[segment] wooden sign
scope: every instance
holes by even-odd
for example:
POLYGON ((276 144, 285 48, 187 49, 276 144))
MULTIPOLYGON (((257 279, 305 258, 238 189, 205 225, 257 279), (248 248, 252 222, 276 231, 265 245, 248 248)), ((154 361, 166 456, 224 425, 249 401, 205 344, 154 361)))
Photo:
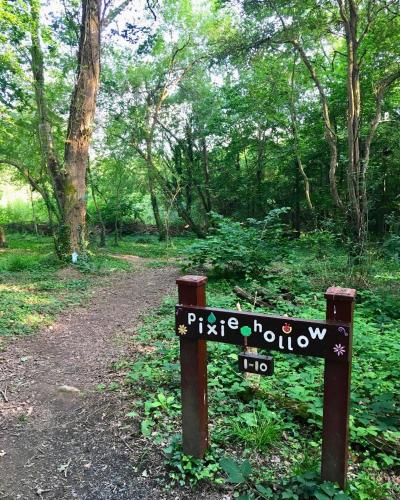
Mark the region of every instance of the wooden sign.
POLYGON ((246 337, 247 346, 260 348, 292 354, 314 356, 339 361, 349 361, 351 354, 351 326, 347 323, 331 321, 318 321, 225 310, 212 308, 201 308, 176 305, 176 334, 181 337, 202 340, 221 342, 239 345, 243 345, 246 337))
POLYGON ((261 375, 266 376, 272 376, 274 372, 274 361, 272 357, 249 352, 244 352, 238 354, 239 370, 242 372, 252 373, 261 375))
MULTIPOLYGON (((199 458, 203 457, 208 445, 207 353, 206 348, 207 341, 214 341, 278 351, 286 354, 317 356, 325 359, 324 382, 321 476, 324 481, 338 482, 341 487, 345 488, 348 459, 349 410, 351 369, 352 327, 356 291, 352 289, 332 287, 326 291, 326 322, 206 308, 205 289, 207 278, 203 276, 185 276, 177 280, 179 303, 176 307, 176 333, 180 339, 181 384, 182 396, 182 436, 184 453, 199 458)), ((256 369, 255 360, 260 360, 260 356, 243 352, 241 361, 247 370, 256 369), (254 359, 254 366, 249 365, 254 359)), ((256 373, 260 373, 261 361, 257 366, 256 373)))

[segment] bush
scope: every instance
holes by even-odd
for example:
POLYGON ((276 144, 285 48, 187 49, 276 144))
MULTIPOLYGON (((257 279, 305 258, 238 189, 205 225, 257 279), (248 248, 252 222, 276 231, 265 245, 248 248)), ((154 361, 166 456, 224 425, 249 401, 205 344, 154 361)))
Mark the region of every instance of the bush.
POLYGON ((187 259, 185 267, 190 268, 208 269, 220 277, 247 276, 254 276, 262 272, 271 261, 281 255, 283 251, 279 244, 282 238, 285 227, 280 220, 282 215, 290 209, 284 208, 271 211, 266 218, 260 221, 249 219, 244 223, 236 222, 217 214, 212 214, 212 220, 214 227, 212 234, 204 240, 194 243, 185 252, 187 259))
POLYGON ((399 261, 400 259, 400 236, 393 234, 387 238, 383 244, 383 250, 387 256, 388 256, 394 259, 394 260, 399 261))

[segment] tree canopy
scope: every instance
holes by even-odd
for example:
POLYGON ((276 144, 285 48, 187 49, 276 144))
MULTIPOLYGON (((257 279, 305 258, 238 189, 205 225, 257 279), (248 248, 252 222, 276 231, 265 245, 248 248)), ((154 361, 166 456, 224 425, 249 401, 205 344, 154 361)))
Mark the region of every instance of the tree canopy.
POLYGON ((400 29, 400 8, 397 2, 364 0, 260 2, 256 0, 194 2, 183 0, 167 0, 140 2, 65 1, 58 4, 37 1, 8 3, 3 0, 0 5, 1 40, 0 59, 0 163, 38 192, 46 205, 59 256, 85 251, 87 235, 86 213, 89 209, 89 223, 112 222, 117 231, 122 220, 135 219, 140 211, 146 214, 146 222, 154 222, 163 240, 171 223, 185 225, 200 237, 206 236, 212 211, 240 220, 250 217, 261 219, 273 209, 286 206, 293 229, 299 233, 327 224, 338 225, 344 236, 354 243, 355 253, 362 254, 367 240, 391 232, 393 218, 399 217, 399 133, 400 63, 398 49, 400 29))

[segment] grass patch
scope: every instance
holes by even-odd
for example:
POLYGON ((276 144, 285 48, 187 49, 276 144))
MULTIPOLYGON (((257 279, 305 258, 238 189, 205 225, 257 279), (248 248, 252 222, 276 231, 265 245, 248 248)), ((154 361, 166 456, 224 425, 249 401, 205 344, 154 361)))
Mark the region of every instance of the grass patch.
MULTIPOLYGON (((169 255, 184 243, 180 241, 163 246, 159 244, 155 238, 151 237, 143 239, 133 238, 122 242, 121 247, 99 251, 95 250, 86 258, 80 260, 76 266, 62 264, 55 256, 52 238, 20 234, 8 234, 8 248, 0 250, 0 336, 9 336, 31 334, 43 326, 50 324, 58 313, 64 309, 81 303, 87 299, 91 288, 96 284, 100 284, 103 277, 115 272, 129 271, 133 268, 133 264, 114 255, 122 252, 154 257, 169 255)), ((153 265, 161 265, 155 261, 153 265)))
POLYGON ((112 235, 107 237, 107 246, 105 250, 107 253, 114 254, 118 254, 135 255, 143 258, 166 259, 170 259, 179 257, 184 249, 196 240, 193 236, 174 237, 165 242, 159 242, 157 235, 136 235, 134 236, 124 236, 116 247, 114 244, 112 235))

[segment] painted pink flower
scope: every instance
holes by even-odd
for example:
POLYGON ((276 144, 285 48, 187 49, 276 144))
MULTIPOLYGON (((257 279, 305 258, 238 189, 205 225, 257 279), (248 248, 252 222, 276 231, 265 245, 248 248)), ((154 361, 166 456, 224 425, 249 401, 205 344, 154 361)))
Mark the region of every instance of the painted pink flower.
POLYGON ((333 350, 338 356, 344 355, 344 354, 346 351, 345 346, 343 346, 340 344, 336 344, 333 350))

